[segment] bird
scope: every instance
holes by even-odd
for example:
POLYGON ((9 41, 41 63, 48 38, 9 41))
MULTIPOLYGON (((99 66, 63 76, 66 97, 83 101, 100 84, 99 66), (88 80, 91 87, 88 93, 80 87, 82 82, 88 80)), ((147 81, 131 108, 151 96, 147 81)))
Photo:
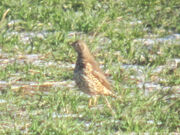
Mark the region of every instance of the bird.
POLYGON ((74 70, 74 79, 76 83, 80 90, 87 94, 91 96, 88 103, 89 107, 95 106, 97 103, 97 101, 98 97, 102 95, 106 100, 107 104, 111 109, 111 107, 106 97, 105 96, 117 97, 115 93, 112 91, 112 87, 110 83, 106 77, 104 72, 100 69, 99 64, 91 53, 87 45, 84 41, 80 40, 78 40, 70 44, 74 49, 77 53, 77 57, 76 64, 74 70))

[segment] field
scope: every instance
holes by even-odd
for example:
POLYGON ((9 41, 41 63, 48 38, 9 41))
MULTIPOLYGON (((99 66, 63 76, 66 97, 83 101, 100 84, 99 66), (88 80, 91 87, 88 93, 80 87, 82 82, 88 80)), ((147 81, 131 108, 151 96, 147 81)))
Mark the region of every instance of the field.
POLYGON ((15 135, 24 134, 31 135, 74 134, 87 134, 91 135, 147 133, 152 134, 156 133, 163 134, 180 134, 180 0, 153 0, 149 1, 141 0, 37 0, 1 0, 0 3, 0 134, 11 134, 15 135), (69 43, 78 39, 84 40, 108 77, 115 91, 122 100, 107 97, 115 113, 107 106, 103 97, 99 98, 97 106, 89 108, 88 103, 89 96, 79 91, 73 80, 73 71, 77 55, 69 43))

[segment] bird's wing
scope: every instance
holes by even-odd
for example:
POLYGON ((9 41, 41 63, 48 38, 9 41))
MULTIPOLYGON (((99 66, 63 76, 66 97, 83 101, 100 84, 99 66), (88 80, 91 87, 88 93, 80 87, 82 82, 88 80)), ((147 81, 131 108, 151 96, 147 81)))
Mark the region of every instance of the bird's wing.
POLYGON ((92 73, 102 84, 103 85, 108 89, 111 90, 111 86, 109 82, 102 71, 100 70, 101 71, 93 70, 92 73))
POLYGON ((89 69, 89 70, 101 83, 103 85, 108 89, 111 90, 111 86, 109 82, 103 72, 99 67, 99 64, 97 63, 87 63, 87 65, 89 69))

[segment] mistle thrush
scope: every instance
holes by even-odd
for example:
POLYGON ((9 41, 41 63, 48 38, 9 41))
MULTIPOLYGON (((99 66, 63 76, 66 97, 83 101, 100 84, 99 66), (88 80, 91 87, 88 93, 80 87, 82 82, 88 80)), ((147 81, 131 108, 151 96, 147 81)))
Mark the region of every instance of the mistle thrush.
POLYGON ((74 79, 76 83, 80 90, 89 95, 92 97, 89 101, 89 106, 95 105, 97 102, 97 96, 100 95, 116 97, 116 95, 112 92, 110 84, 102 70, 99 67, 99 65, 95 60, 93 56, 90 52, 86 43, 80 40, 76 41, 71 44, 77 53, 78 55, 75 68, 74 71, 74 79))

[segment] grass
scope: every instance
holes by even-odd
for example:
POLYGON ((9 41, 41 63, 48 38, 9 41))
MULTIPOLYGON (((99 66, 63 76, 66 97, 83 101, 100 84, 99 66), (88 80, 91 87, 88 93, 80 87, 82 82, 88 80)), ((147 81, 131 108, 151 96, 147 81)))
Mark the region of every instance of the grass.
POLYGON ((179 0, 168 1, 164 0, 156 0, 150 1, 138 0, 134 1, 130 0, 125 0, 109 1, 103 0, 99 1, 93 0, 40 0, 35 1, 27 0, 22 1, 4 0, 0 0, 0 78, 1 82, 0 87, 0 134, 106 134, 126 134, 134 132, 141 133, 147 132, 151 134, 157 133, 161 134, 180 133, 180 112, 179 108, 180 102, 178 93, 180 85, 180 68, 178 63, 174 66, 169 61, 180 58, 180 51, 179 38, 173 39, 173 42, 156 42, 152 44, 137 41, 140 39, 150 39, 154 41, 158 39, 166 37, 175 33, 180 33, 180 4, 179 0), (103 69, 110 75, 115 92, 122 97, 122 101, 108 97, 108 98, 117 115, 113 116, 109 108, 105 104, 104 98, 99 98, 98 107, 88 108, 88 97, 84 94, 79 93, 77 88, 72 87, 73 73, 73 69, 71 64, 75 64, 76 56, 74 51, 67 43, 77 39, 81 39, 87 42, 91 51, 96 57, 97 61, 104 65, 103 69), (158 84, 153 88, 147 88, 148 83, 158 84), (154 71, 162 66, 164 68, 159 72, 154 71), (123 67, 123 65, 131 65, 132 67, 123 67), (53 85, 59 82, 58 87, 53 85), (31 54, 37 54, 34 58, 31 54), (17 35, 12 33, 17 31, 17 35), (159 85, 163 86, 158 88, 159 85))

